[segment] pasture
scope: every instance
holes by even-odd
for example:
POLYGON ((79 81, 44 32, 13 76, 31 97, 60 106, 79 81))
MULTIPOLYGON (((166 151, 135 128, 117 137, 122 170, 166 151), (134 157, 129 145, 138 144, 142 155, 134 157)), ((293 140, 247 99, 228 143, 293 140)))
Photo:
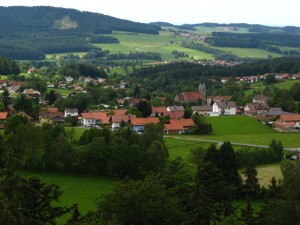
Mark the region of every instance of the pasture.
POLYGON ((227 52, 231 52, 233 54, 237 55, 238 57, 245 58, 267 58, 270 56, 275 57, 279 57, 282 55, 266 51, 261 49, 251 48, 239 48, 221 47, 214 47, 227 52))
MULTIPOLYGON (((163 60, 174 60, 174 56, 170 53, 174 50, 180 51, 185 53, 194 59, 213 59, 213 55, 191 49, 187 49, 180 46, 180 44, 183 38, 165 33, 161 35, 154 35, 132 34, 117 34, 109 35, 116 38, 120 41, 119 43, 107 44, 93 44, 98 47, 99 47, 103 50, 109 50, 111 54, 123 53, 126 54, 137 51, 144 52, 156 52, 160 53, 163 60)), ((187 60, 190 58, 185 58, 183 59, 187 60)))
MULTIPOLYGON (((284 80, 280 82, 276 82, 275 84, 272 84, 273 86, 278 88, 279 89, 285 89, 287 90, 296 83, 300 83, 300 80, 284 80)), ((254 89, 255 90, 257 91, 261 91, 265 88, 265 84, 262 82, 258 82, 256 83, 251 83, 250 88, 252 89, 247 90, 244 92, 246 96, 253 94, 254 89)))
MULTIPOLYGON (((115 186, 119 183, 119 180, 111 178, 99 177, 95 177, 84 175, 68 174, 64 173, 52 172, 35 172, 21 171, 20 174, 26 178, 34 176, 40 177, 43 182, 51 184, 53 183, 59 186, 61 191, 63 192, 59 200, 58 205, 63 206, 71 206, 76 203, 78 204, 78 208, 82 215, 86 213, 91 210, 95 210, 95 200, 105 194, 112 191, 115 186)), ((63 224, 68 220, 70 215, 62 217, 57 222, 63 224)))

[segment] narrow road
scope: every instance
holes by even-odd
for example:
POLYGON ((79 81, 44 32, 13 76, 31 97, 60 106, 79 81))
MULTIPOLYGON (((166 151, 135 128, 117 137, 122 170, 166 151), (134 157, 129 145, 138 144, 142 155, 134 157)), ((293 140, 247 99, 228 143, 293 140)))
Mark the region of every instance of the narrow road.
MULTIPOLYGON (((219 145, 222 145, 223 143, 222 141, 212 140, 200 139, 194 138, 182 137, 170 136, 166 135, 163 137, 168 138, 178 139, 187 140, 196 141, 200 142, 215 143, 219 145)), ((269 146, 262 145, 250 144, 243 143, 231 142, 232 145, 244 146, 251 147, 265 148, 269 148, 269 146)), ((295 147, 297 148, 283 148, 284 150, 291 151, 295 151, 300 152, 300 147, 295 147)))

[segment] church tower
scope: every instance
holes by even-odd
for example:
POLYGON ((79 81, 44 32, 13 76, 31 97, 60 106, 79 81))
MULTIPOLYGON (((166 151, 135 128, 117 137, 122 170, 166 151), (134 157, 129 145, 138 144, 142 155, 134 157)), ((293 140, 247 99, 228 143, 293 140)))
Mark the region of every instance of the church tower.
POLYGON ((205 83, 200 83, 198 89, 199 91, 202 95, 205 101, 206 97, 206 87, 205 83))

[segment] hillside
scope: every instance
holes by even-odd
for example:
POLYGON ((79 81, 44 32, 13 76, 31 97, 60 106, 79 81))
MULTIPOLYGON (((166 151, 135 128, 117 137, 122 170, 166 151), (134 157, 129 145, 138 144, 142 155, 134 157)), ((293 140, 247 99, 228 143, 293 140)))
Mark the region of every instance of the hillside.
MULTIPOLYGON (((0 7, 0 51, 3 56, 10 57, 16 59, 43 59, 46 53, 73 52, 74 51, 87 51, 94 48, 91 44, 91 39, 99 39, 100 34, 110 34, 113 30, 125 32, 131 32, 151 34, 158 34, 160 27, 156 26, 123 20, 97 13, 83 12, 77 10, 51 7, 0 7)), ((116 40, 102 38, 102 42, 105 43, 116 40)))

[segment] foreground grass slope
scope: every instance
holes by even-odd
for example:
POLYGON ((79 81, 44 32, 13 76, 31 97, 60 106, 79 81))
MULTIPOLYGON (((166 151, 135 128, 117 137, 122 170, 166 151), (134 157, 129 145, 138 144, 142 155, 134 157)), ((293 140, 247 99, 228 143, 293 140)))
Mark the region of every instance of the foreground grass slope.
MULTIPOLYGON (((37 176, 41 178, 43 182, 50 184, 53 183, 59 186, 61 191, 63 192, 58 203, 59 205, 64 206, 71 206, 74 204, 78 204, 78 207, 81 213, 84 214, 91 210, 95 210, 95 200, 105 194, 112 191, 115 186, 119 183, 119 180, 110 178, 100 177, 93 177, 85 175, 80 175, 63 173, 47 172, 36 172, 20 171, 21 175, 25 177, 37 176)), ((57 222, 62 223, 68 220, 70 215, 67 215, 63 217, 57 222)))

